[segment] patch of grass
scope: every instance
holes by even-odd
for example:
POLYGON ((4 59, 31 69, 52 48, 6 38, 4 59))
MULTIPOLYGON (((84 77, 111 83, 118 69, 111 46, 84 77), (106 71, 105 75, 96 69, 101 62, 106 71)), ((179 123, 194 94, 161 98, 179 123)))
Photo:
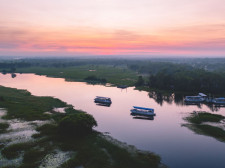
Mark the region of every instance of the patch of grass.
POLYGON ((61 101, 58 99, 50 97, 39 97, 31 95, 29 91, 23 90, 19 90, 0 86, 0 96, 4 98, 4 102, 0 101, 0 107, 6 108, 7 110, 7 114, 2 118, 7 119, 9 119, 18 118, 30 121, 35 120, 43 120, 50 119, 50 116, 43 113, 51 110, 55 107, 65 107, 66 103, 61 101))
POLYGON ((27 143, 20 143, 11 145, 4 148, 1 153, 2 153, 2 155, 8 159, 13 159, 18 157, 21 153, 21 152, 30 148, 35 144, 29 142, 27 143))
POLYGON ((0 133, 2 133, 6 132, 6 131, 9 126, 9 124, 7 123, 0 123, 0 133))
POLYGON ((40 165, 41 164, 41 160, 44 158, 47 153, 46 151, 38 149, 30 149, 30 150, 25 152, 23 159, 23 163, 20 167, 20 168, 31 167, 36 167, 40 165))
POLYGON ((221 115, 208 113, 206 112, 199 112, 201 113, 194 114, 189 117, 188 117, 185 119, 194 124, 201 124, 203 122, 219 122, 223 119, 225 119, 225 117, 221 115))

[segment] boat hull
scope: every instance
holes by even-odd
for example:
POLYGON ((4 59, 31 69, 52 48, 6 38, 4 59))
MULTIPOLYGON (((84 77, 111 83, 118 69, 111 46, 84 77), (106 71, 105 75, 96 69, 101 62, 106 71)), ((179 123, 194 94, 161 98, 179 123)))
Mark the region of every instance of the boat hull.
POLYGON ((137 111, 136 109, 132 109, 131 111, 131 115, 134 116, 154 116, 157 115, 153 112, 147 112, 137 111))

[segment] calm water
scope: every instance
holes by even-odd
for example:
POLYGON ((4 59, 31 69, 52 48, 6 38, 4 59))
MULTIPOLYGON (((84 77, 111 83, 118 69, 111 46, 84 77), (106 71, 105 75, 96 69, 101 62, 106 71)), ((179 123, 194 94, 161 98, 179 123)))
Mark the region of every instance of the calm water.
POLYGON ((81 82, 67 82, 63 79, 55 78, 51 78, 43 76, 39 76, 32 74, 19 74, 13 79, 10 74, 4 75, 0 74, 0 85, 21 89, 26 89, 34 95, 41 96, 53 96, 73 105, 76 109, 80 109, 89 113, 92 114, 98 123, 98 127, 96 129, 102 132, 108 132, 115 138, 119 140, 135 146, 140 149, 154 152, 158 154, 162 157, 162 162, 172 168, 224 168, 225 162, 225 144, 218 141, 210 137, 195 134, 187 128, 180 125, 186 122, 182 119, 194 110, 202 110, 225 115, 225 108, 214 109, 206 106, 207 105, 198 106, 194 105, 190 106, 183 105, 176 96, 174 101, 173 97, 162 97, 154 95, 149 96, 149 92, 133 90, 135 88, 129 88, 122 90, 115 87, 107 87, 99 85, 91 85, 81 82), (130 114, 130 110, 134 105, 139 106, 154 108, 156 113, 154 120, 134 119, 130 114), (112 98, 112 103, 110 107, 100 106, 96 105, 93 100, 97 96, 104 96, 112 98), (162 101, 163 99, 167 101, 162 101))

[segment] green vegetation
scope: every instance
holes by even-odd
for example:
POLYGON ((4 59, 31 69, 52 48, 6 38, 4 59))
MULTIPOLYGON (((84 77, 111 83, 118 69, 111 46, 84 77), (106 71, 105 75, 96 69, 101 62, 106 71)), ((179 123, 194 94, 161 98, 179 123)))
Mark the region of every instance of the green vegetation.
POLYGON ((186 120, 187 120, 192 123, 195 124, 200 124, 204 122, 219 122, 223 119, 225 119, 225 117, 221 115, 213 114, 205 112, 200 112, 202 113, 198 113, 194 115, 190 115, 192 116, 186 118, 186 120))
POLYGON ((183 68, 179 69, 181 70, 177 70, 171 73, 168 72, 168 70, 157 72, 159 73, 150 75, 149 80, 149 87, 165 90, 179 91, 190 92, 202 92, 218 94, 223 94, 225 90, 225 77, 224 73, 211 72, 207 72, 204 70, 199 70, 195 69, 191 70, 186 70, 183 68))
POLYGON ((90 133, 92 131, 92 127, 93 127, 97 126, 97 122, 95 120, 91 115, 84 113, 77 113, 73 114, 70 114, 62 118, 60 122, 59 123, 59 129, 61 133, 62 134, 67 135, 80 136, 84 134, 90 133))
POLYGON ((0 86, 0 96, 1 98, 0 103, 0 107, 8 109, 7 110, 7 115, 2 118, 9 119, 18 118, 31 121, 32 120, 43 120, 50 119, 50 117, 48 114, 44 114, 45 112, 50 111, 55 107, 65 107, 66 103, 63 102, 58 99, 57 99, 50 97, 38 97, 31 95, 28 91, 24 90, 19 90, 0 86))
POLYGON ((4 122, 5 123, 0 123, 0 133, 2 133, 6 132, 6 130, 9 126, 9 124, 4 122))
POLYGON ((126 68, 121 67, 117 67, 101 65, 84 65, 86 66, 65 67, 64 68, 60 67, 37 67, 23 68, 19 68, 18 67, 17 72, 24 73, 34 73, 40 75, 46 75, 51 77, 55 77, 64 78, 69 81, 83 81, 99 83, 106 83, 106 82, 117 85, 121 85, 125 84, 130 86, 134 85, 135 81, 137 80, 137 76, 136 73, 126 68))
POLYGON ((96 76, 92 75, 93 76, 89 76, 86 78, 83 79, 91 83, 105 83, 108 81, 104 78, 97 78, 96 76))
MULTIPOLYGON (((219 127, 220 121, 225 119, 225 117, 220 115, 213 114, 205 112, 199 112, 201 113, 193 114, 190 116, 185 118, 185 120, 189 122, 191 124, 184 124, 184 126, 186 126, 193 131, 199 134, 205 135, 208 136, 213 137, 220 141, 225 142, 225 130, 219 127), (205 122, 211 122, 215 124, 213 125, 211 125, 205 122), (216 124, 218 125, 215 125, 216 124)), ((223 123, 223 127, 225 126, 223 123)))
POLYGON ((17 157, 22 153, 20 152, 28 149, 34 145, 31 143, 17 143, 19 144, 14 144, 6 147, 3 149, 1 153, 2 153, 2 155, 8 159, 12 159, 17 157))
MULTIPOLYGON (((9 111, 4 118, 9 119, 18 118, 30 121, 32 120, 51 119, 49 123, 38 127, 35 129, 39 132, 31 137, 35 138, 31 141, 2 146, 3 150, 1 152, 2 156, 8 159, 12 159, 20 157, 23 157, 22 163, 18 168, 39 167, 47 155, 57 153, 57 151, 66 152, 72 152, 71 157, 66 160, 62 160, 65 162, 60 166, 63 168, 69 168, 83 165, 86 168, 130 168, 143 167, 141 168, 158 167, 160 164, 160 157, 154 154, 147 152, 143 153, 137 150, 130 152, 127 148, 117 145, 111 141, 109 141, 100 133, 93 131, 93 127, 97 126, 97 123, 93 117, 86 113, 73 109, 73 107, 57 99, 49 97, 39 97, 33 96, 28 92, 24 90, 18 90, 11 88, 0 87, 0 98, 1 96, 0 106, 5 108, 9 111), (66 113, 57 113, 55 112, 47 115, 43 112, 50 111, 55 107, 66 107, 66 113)), ((4 130, 8 126, 3 126, 4 130)))

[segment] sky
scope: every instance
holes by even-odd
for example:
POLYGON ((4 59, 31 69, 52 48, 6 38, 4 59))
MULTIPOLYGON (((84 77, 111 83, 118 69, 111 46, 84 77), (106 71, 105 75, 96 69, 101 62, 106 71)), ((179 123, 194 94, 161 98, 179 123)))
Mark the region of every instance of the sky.
POLYGON ((90 56, 95 55, 106 56, 115 56, 158 57, 178 56, 193 57, 225 57, 225 0, 81 0, 83 1, 73 0, 0 0, 0 56, 90 56))

